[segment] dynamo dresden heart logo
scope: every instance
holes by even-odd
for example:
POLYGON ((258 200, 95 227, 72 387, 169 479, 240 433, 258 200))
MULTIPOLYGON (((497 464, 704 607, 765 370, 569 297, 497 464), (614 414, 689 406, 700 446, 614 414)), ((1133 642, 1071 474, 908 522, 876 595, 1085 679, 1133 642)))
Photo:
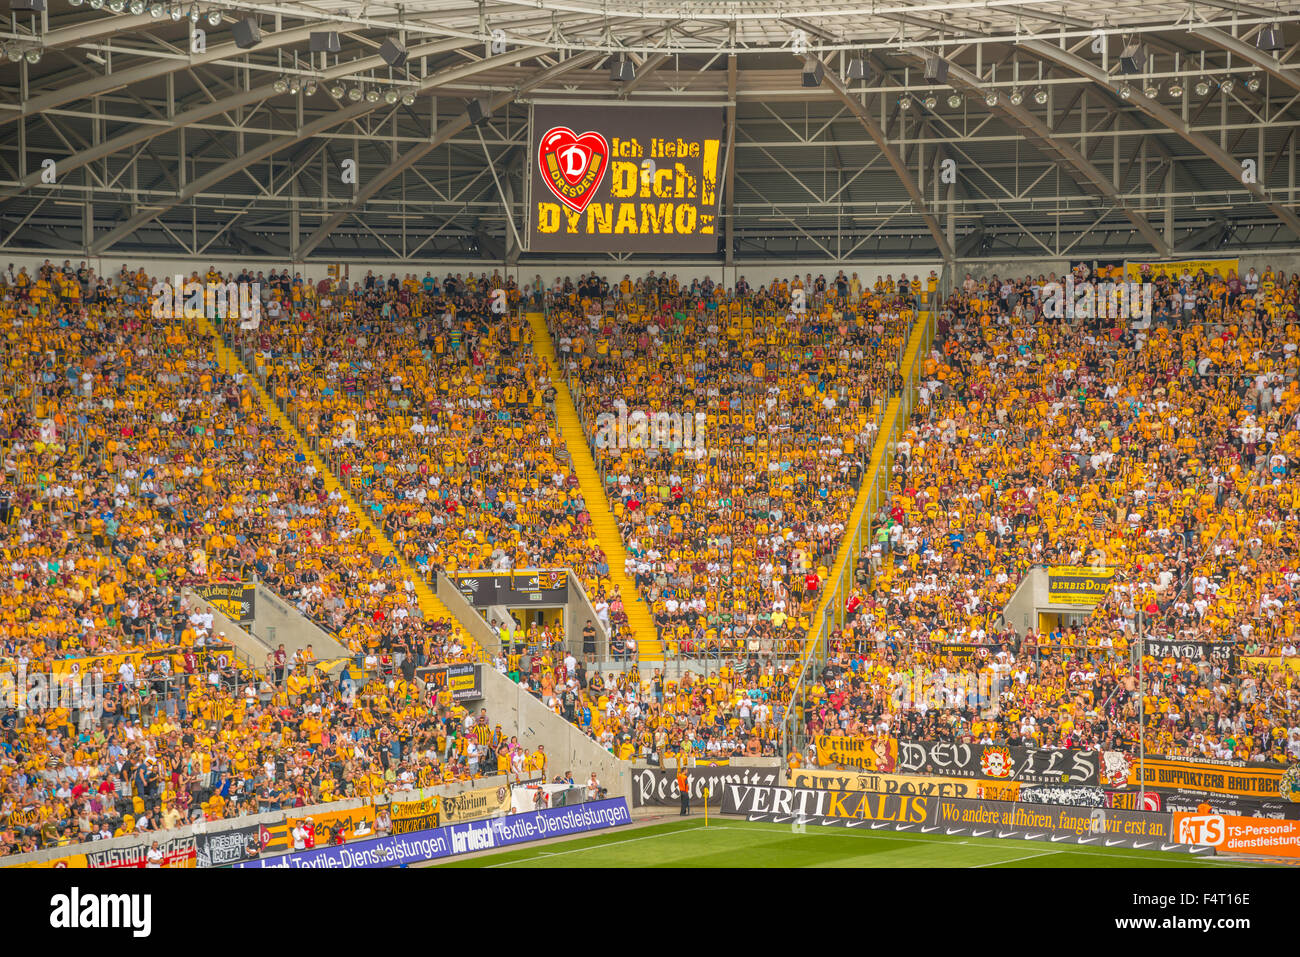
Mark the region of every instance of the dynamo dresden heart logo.
POLYGON ((585 209, 604 177, 610 152, 607 140, 600 133, 591 131, 578 135, 566 127, 555 127, 545 133, 539 142, 538 161, 544 179, 551 192, 569 208, 579 213, 585 209))

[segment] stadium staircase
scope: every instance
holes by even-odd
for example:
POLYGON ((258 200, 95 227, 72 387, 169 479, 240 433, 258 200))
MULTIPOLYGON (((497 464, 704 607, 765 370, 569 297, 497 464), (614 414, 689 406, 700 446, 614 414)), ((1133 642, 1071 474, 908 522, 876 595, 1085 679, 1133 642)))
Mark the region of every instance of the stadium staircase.
POLYGON ((555 409, 557 422, 573 463, 574 470, 596 534, 610 567, 610 576, 622 597, 630 628, 636 641, 639 661, 659 663, 664 659, 663 648, 649 610, 633 580, 626 574, 625 567, 627 557, 620 531, 609 507, 600 475, 596 468, 581 421, 557 360, 554 344, 542 313, 532 312, 526 315, 534 333, 534 347, 539 357, 546 362, 556 395, 555 409))
POLYGON ((411 565, 369 516, 339 479, 331 467, 324 462, 266 389, 256 371, 249 368, 234 351, 227 346, 222 337, 205 316, 195 320, 203 334, 211 339, 221 370, 236 375, 243 375, 252 386, 264 411, 288 436, 292 437, 303 453, 324 479, 327 491, 339 494, 356 520, 385 557, 393 556, 405 578, 413 583, 418 606, 424 618, 432 620, 455 620, 453 616, 426 581, 411 565))
POLYGON ((860 489, 846 528, 854 531, 845 535, 840 544, 805 643, 805 657, 801 675, 805 675, 809 662, 824 656, 826 638, 832 627, 841 627, 844 622, 846 602, 853 588, 853 571, 864 544, 869 545, 871 533, 870 516, 874 516, 888 492, 894 448, 912 410, 919 367, 918 359, 927 349, 933 333, 932 312, 922 311, 912 329, 899 366, 905 384, 901 393, 890 398, 884 409, 860 489))

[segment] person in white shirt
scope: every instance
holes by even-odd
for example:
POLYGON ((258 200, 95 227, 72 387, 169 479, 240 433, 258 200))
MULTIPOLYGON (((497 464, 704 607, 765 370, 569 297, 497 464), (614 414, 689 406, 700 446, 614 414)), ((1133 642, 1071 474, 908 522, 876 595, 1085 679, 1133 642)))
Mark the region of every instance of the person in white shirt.
POLYGON ((164 856, 157 841, 153 841, 147 855, 146 868, 161 868, 163 865, 164 856))

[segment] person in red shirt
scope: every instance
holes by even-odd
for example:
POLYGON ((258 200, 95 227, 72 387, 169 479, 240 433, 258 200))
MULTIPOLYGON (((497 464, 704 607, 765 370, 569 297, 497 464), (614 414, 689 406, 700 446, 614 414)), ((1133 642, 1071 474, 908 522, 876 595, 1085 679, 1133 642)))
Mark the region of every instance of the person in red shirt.
POLYGON ((816 595, 820 585, 820 579, 816 572, 810 570, 806 575, 804 581, 806 595, 810 598, 816 595))

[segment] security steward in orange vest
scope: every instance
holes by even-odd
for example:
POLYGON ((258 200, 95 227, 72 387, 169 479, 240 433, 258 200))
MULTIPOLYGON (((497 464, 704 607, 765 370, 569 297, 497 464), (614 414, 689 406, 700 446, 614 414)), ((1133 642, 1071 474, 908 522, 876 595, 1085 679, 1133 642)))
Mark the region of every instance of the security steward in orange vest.
POLYGON ((681 802, 681 807, 680 816, 687 816, 689 813, 689 802, 690 798, 687 774, 684 768, 679 768, 676 778, 677 786, 679 790, 681 802))

